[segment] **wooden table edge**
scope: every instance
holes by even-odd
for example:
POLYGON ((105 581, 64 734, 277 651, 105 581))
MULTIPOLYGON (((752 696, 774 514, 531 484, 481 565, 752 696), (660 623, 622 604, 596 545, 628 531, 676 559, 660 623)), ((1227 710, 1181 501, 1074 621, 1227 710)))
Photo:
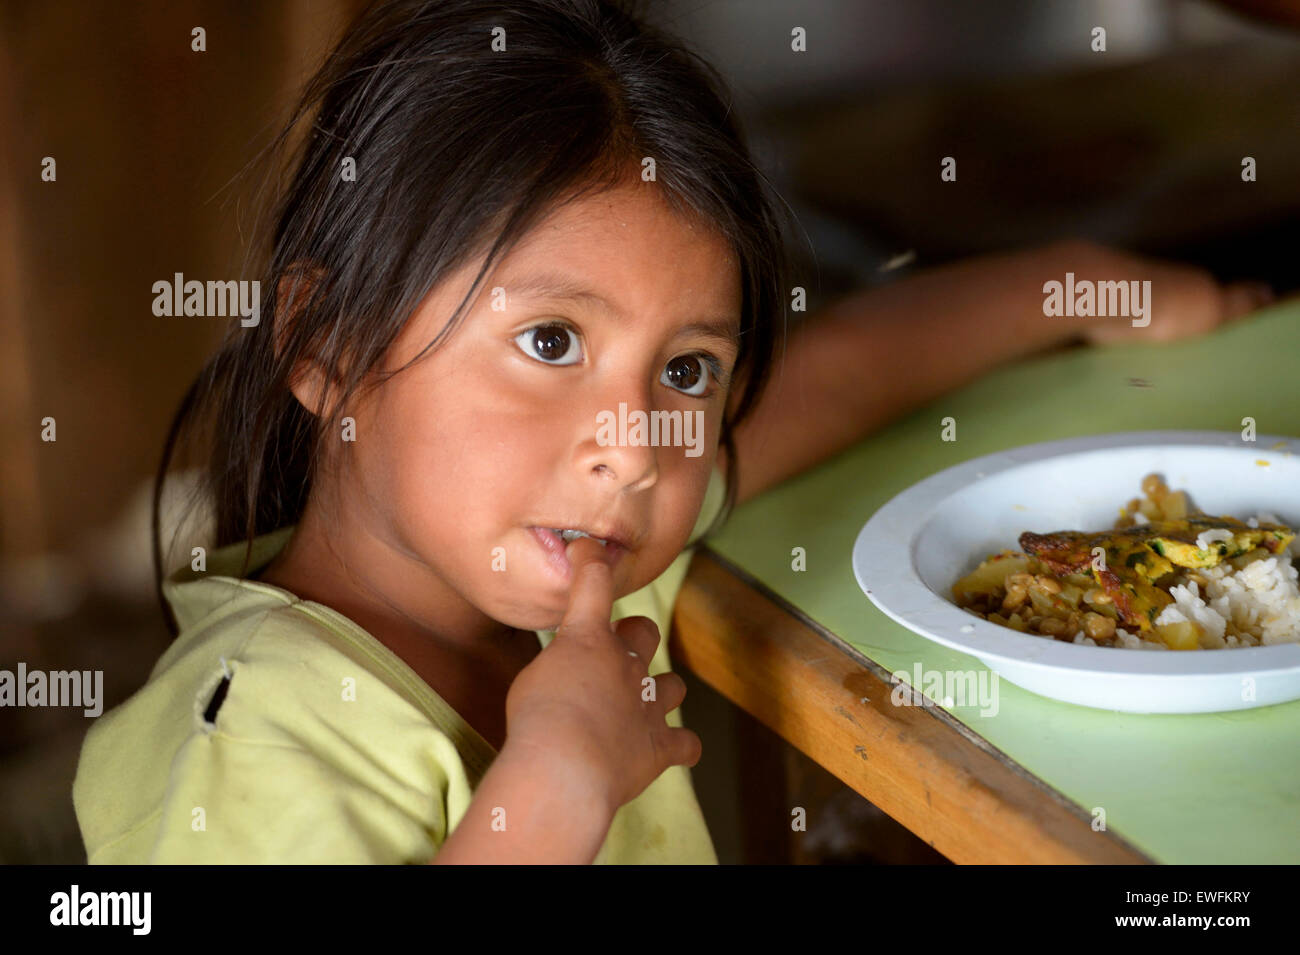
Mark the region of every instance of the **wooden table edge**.
POLYGON ((982 864, 1150 864, 1155 861, 1110 830, 1093 830, 1093 816, 938 707, 892 704, 894 685, 887 670, 821 626, 710 548, 701 545, 695 552, 674 609, 669 648, 674 668, 683 666, 954 862, 982 864), (792 693, 799 699, 796 707, 786 702, 792 693))

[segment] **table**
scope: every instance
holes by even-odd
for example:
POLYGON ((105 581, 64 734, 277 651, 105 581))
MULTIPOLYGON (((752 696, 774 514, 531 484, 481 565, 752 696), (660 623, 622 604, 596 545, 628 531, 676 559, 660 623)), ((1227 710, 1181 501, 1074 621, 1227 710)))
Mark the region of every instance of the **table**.
POLYGON ((934 472, 971 458, 1016 446, 1072 436, 1159 429, 1213 429, 1239 434, 1248 416, 1261 434, 1300 435, 1300 302, 1289 300, 1203 337, 1173 343, 1072 348, 1007 366, 900 419, 830 461, 746 502, 695 556, 675 608, 670 647, 672 658, 957 863, 1297 863, 1300 855, 1300 702, 1218 714, 1138 716, 1048 700, 1001 680, 999 713, 980 718, 978 706, 895 706, 890 674, 914 668, 986 670, 978 660, 931 642, 884 616, 858 588, 851 566, 852 543, 868 517, 894 495, 934 472), (941 418, 951 415, 958 423, 958 441, 940 441, 941 418), (806 551, 806 570, 792 569, 794 547, 806 551))

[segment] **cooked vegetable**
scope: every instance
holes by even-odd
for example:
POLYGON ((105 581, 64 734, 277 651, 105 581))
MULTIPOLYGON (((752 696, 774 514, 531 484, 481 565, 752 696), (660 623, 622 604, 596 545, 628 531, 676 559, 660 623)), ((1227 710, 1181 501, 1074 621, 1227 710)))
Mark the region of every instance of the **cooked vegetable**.
POLYGON ((1190 572, 1228 562, 1237 570, 1268 555, 1284 555, 1295 534, 1288 526, 1265 523, 1252 527, 1232 517, 1208 515, 1195 510, 1184 491, 1171 492, 1157 474, 1142 479, 1143 498, 1130 501, 1111 530, 1093 533, 1067 530, 1045 534, 1026 532, 1019 536, 1020 551, 1005 551, 992 555, 952 587, 957 604, 985 618, 1017 630, 1072 642, 1081 633, 1101 646, 1116 642, 1119 627, 1174 649, 1221 648, 1226 643, 1193 621, 1155 624, 1163 609, 1174 602, 1168 590, 1176 580, 1189 580, 1204 588, 1206 579, 1190 572))
POLYGON ((1171 649, 1178 650, 1199 649, 1199 638, 1202 632, 1201 628, 1194 622, 1189 621, 1155 625, 1155 634, 1171 649))
POLYGON ((1255 529, 1233 518, 1193 515, 1181 520, 1155 521, 1131 528, 1094 533, 1060 531, 1049 534, 1022 533, 1019 540, 1022 550, 1038 558, 1056 574, 1091 573, 1099 587, 1112 599, 1124 626, 1149 632, 1153 618, 1173 600, 1157 583, 1175 571, 1175 567, 1192 568, 1214 567, 1222 560, 1238 557, 1261 547, 1272 553, 1283 552, 1295 535, 1289 528, 1265 523, 1255 529), (1204 535, 1215 530, 1223 531, 1224 540, 1204 541, 1204 535), (1096 547, 1102 549, 1104 560, 1093 560, 1096 547))

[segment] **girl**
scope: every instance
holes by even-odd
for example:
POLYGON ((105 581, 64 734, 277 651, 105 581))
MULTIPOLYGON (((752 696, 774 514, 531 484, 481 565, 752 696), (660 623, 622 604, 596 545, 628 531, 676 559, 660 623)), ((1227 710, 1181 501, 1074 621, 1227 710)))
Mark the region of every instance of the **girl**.
MULTIPOLYGON (((234 333, 185 398, 159 472, 159 490, 181 428, 206 408, 213 422, 206 494, 215 502, 215 548, 162 586, 176 639, 141 691, 96 726, 84 746, 74 796, 90 861, 717 861, 686 771, 702 748, 675 711, 685 694, 661 640, 689 555, 683 550, 736 495, 714 459, 761 391, 780 322, 785 246, 769 188, 752 165, 719 80, 704 64, 630 15, 595 0, 394 2, 363 13, 310 84, 288 130, 316 110, 295 171, 278 211, 259 325, 234 333), (701 423, 697 447, 678 446, 603 442, 596 419, 621 409, 701 423)), ((183 553, 207 541, 179 540, 183 553)))
MULTIPOLYGON (((780 205, 750 160, 721 82, 706 65, 632 15, 597 0, 388 0, 363 13, 311 83, 281 143, 309 116, 310 129, 277 213, 258 326, 237 326, 186 396, 168 439, 154 500, 188 422, 209 417, 211 453, 202 494, 214 503, 215 541, 178 539, 192 562, 160 586, 175 639, 140 692, 94 724, 83 747, 73 797, 90 861, 717 862, 687 771, 701 756, 700 739, 680 724, 684 684, 671 672, 664 636, 693 545, 741 501, 846 447, 872 427, 1008 358, 1068 337, 1063 324, 1042 319, 1040 284, 1065 272, 1100 279, 1133 263, 1078 242, 938 271, 847 302, 794 339, 780 389, 764 391, 790 286, 780 205), (678 425, 658 438, 610 437, 600 420, 642 415, 678 425), (699 422, 700 446, 682 441, 685 421, 699 422)), ((1162 335, 1209 327, 1240 309, 1205 276, 1164 266, 1162 283, 1189 303, 1154 319, 1162 335)))

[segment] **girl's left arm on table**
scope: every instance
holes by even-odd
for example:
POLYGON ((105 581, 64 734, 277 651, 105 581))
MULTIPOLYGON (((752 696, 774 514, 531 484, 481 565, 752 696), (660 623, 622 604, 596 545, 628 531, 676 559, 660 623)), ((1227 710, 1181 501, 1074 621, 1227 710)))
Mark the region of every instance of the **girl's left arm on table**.
POLYGON ((738 502, 743 502, 797 474, 818 465, 889 422, 1007 362, 1070 342, 1165 341, 1207 331, 1270 301, 1270 292, 1248 282, 1221 287, 1207 271, 1182 264, 1140 258, 1083 240, 1064 240, 1025 251, 966 259, 849 296, 814 314, 790 334, 783 358, 778 352, 766 391, 748 418, 736 429, 735 440, 740 466, 738 502), (1046 281, 1064 281, 1067 271, 1090 281, 1151 279, 1152 321, 1139 328, 1125 318, 1048 317, 1044 311, 1046 281))

